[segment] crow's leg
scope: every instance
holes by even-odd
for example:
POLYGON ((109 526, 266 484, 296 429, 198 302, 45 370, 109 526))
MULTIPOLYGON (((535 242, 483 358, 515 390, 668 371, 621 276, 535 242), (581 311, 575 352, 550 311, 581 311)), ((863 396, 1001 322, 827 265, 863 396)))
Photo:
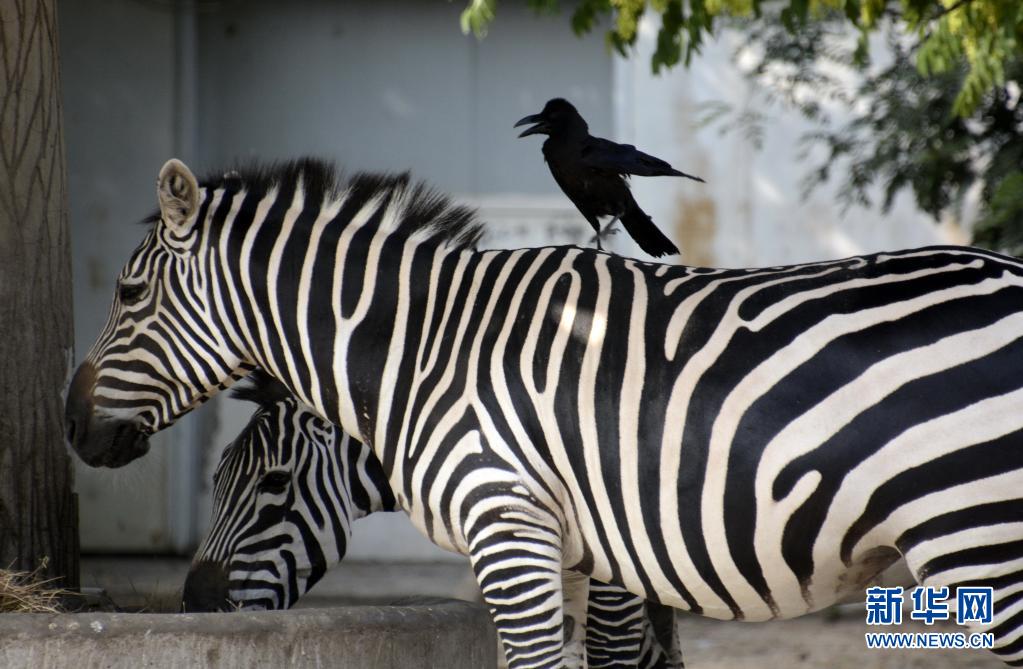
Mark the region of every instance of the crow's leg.
POLYGON ((599 238, 605 238, 609 236, 617 234, 619 231, 614 227, 620 219, 620 215, 613 218, 604 228, 598 235, 599 238))
POLYGON ((603 229, 598 231, 590 240, 591 243, 596 243, 598 250, 602 250, 601 241, 609 236, 617 234, 619 232, 614 227, 620 219, 620 216, 615 216, 603 229))

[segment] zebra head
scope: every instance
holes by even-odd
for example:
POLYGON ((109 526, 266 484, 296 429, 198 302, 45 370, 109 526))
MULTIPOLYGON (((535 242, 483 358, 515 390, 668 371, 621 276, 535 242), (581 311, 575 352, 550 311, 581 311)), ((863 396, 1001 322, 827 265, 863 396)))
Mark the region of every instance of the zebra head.
POLYGON ((224 452, 214 476, 214 498, 211 527, 194 560, 183 588, 183 608, 187 611, 289 608, 344 556, 351 533, 351 522, 373 511, 394 510, 395 503, 381 466, 370 450, 297 400, 284 385, 258 370, 252 374, 253 384, 236 391, 235 396, 257 402, 259 406, 245 429, 224 452))
POLYGON ((225 197, 224 189, 213 193, 201 187, 187 167, 175 159, 164 165, 158 179, 159 212, 145 221, 154 223, 119 275, 108 321, 83 363, 76 370, 69 389, 66 404, 67 440, 88 465, 119 467, 147 453, 149 435, 164 428, 251 369, 243 363, 237 348, 228 344, 211 303, 215 291, 206 272, 196 270, 205 260, 200 250, 208 216, 225 197))
POLYGON ((354 383, 342 361, 366 359, 394 326, 403 266, 397 259, 409 249, 425 264, 438 263, 438 249, 457 252, 474 246, 481 233, 473 214, 402 175, 358 174, 343 180, 329 163, 308 158, 245 169, 198 182, 185 165, 173 159, 162 168, 158 181, 159 214, 152 218, 154 225, 121 273, 108 323, 72 380, 66 404, 67 438, 87 465, 118 467, 146 453, 149 435, 168 426, 185 413, 259 366, 285 382, 301 399, 354 434, 366 427, 356 409, 357 393, 373 394, 374 371, 360 370, 354 383), (359 352, 349 352, 353 339, 371 343, 359 352))

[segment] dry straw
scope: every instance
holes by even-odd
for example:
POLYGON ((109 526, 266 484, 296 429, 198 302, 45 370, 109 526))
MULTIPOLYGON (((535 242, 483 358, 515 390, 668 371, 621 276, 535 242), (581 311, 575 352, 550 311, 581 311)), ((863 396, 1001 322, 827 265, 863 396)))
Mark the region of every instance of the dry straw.
POLYGON ((45 559, 34 571, 16 571, 9 569, 0 569, 0 613, 59 613, 63 611, 63 599, 73 593, 67 590, 52 586, 57 579, 43 579, 42 574, 48 564, 45 559))

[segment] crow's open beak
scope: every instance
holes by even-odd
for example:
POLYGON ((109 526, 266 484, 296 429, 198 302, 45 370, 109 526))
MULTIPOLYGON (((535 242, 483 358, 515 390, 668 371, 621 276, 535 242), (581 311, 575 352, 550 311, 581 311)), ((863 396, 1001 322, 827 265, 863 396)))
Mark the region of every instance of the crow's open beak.
POLYGON ((535 124, 518 135, 519 138, 535 134, 549 134, 549 128, 544 117, 540 114, 534 114, 523 118, 516 122, 514 127, 518 127, 529 124, 535 124))

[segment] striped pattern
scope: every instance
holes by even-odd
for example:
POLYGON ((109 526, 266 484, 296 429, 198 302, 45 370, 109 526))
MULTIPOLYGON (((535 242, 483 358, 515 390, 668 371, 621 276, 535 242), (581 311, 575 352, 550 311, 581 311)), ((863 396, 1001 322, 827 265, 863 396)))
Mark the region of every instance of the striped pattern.
MULTIPOLYGON (((187 603, 203 601, 203 593, 194 591, 208 586, 193 576, 197 568, 215 564, 226 573, 224 591, 209 599, 217 601, 217 609, 229 610, 233 608, 288 609, 346 555, 354 521, 373 512, 398 510, 381 466, 371 451, 296 401, 287 390, 267 378, 238 395, 261 403, 242 433, 224 450, 214 475, 212 522, 195 556, 192 570, 183 590, 187 610, 198 610, 187 603)), ((264 376, 259 370, 251 376, 264 376)))
POLYGON ((633 666, 669 669, 684 667, 674 609, 640 599, 614 585, 607 585, 591 579, 590 584, 586 635, 588 668, 633 666))
MULTIPOLYGON (((398 510, 381 466, 372 451, 297 401, 283 385, 257 369, 244 387, 236 387, 233 395, 260 405, 243 431, 223 452, 214 476, 212 523, 206 537, 200 545, 184 587, 185 611, 199 611, 207 601, 213 610, 289 608, 344 557, 351 538, 353 521, 375 512, 398 510), (210 594, 200 591, 211 586, 199 575, 213 566, 226 574, 223 591, 210 594)), ((682 667, 671 609, 667 609, 667 630, 654 629, 664 615, 653 620, 647 616, 647 602, 619 588, 593 581, 589 585, 588 620, 581 621, 589 667, 682 667), (658 632, 667 644, 662 647, 658 632)))
MULTIPOLYGON (((790 267, 726 270, 663 266, 572 247, 476 252, 471 216, 396 179, 340 181, 321 165, 305 162, 262 174, 208 182, 197 191, 195 214, 173 227, 170 209, 124 270, 121 283, 147 282, 153 295, 175 290, 176 275, 193 288, 196 319, 171 335, 180 370, 145 369, 129 394, 96 410, 151 431, 254 365, 265 368, 324 416, 367 443, 381 461, 399 505, 437 545, 469 555, 513 667, 558 666, 562 660, 562 566, 573 568, 667 605, 722 619, 762 620, 804 614, 861 590, 873 575, 902 556, 918 581, 929 585, 996 584, 997 646, 1004 659, 1023 662, 1023 621, 1015 617, 1023 555, 1023 411, 1023 266, 1008 258, 969 248, 930 248, 790 267), (168 385, 181 401, 150 397, 143 388, 168 385), (172 226, 175 246, 163 240, 172 226)), ((99 377, 90 392, 102 396, 117 360, 157 355, 159 344, 113 319, 85 363, 99 377)), ((185 299, 144 308, 180 312, 185 299)), ((75 441, 83 454, 102 450, 85 437, 75 441)))

